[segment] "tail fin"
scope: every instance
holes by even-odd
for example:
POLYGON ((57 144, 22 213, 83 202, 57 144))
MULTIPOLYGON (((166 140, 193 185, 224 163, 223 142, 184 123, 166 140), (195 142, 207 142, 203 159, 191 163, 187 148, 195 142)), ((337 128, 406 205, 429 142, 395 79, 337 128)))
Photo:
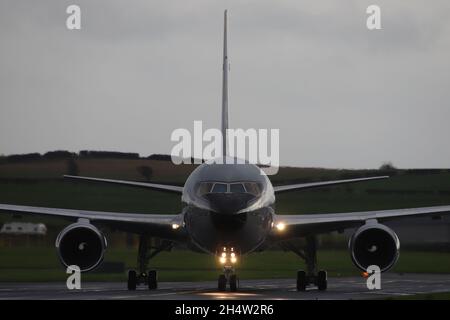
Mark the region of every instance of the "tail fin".
POLYGON ((228 70, 229 66, 228 62, 227 45, 227 9, 224 12, 224 32, 223 55, 223 75, 222 98, 222 125, 221 129, 222 133, 222 154, 224 157, 227 156, 227 138, 226 131, 228 128, 228 70))

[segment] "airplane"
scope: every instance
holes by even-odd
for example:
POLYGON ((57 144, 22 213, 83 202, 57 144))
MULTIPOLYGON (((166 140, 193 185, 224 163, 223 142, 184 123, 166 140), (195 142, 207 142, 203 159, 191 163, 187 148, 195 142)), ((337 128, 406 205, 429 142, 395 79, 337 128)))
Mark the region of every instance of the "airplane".
MULTIPOLYGON (((389 178, 384 176, 273 186, 267 175, 257 165, 249 163, 238 163, 235 158, 228 161, 203 163, 193 170, 183 186, 66 175, 67 179, 116 184, 174 193, 181 196, 183 208, 179 214, 149 214, 106 212, 0 204, 0 211, 5 213, 40 215, 66 218, 72 222, 59 233, 55 245, 60 261, 66 267, 77 265, 82 273, 90 271, 101 265, 107 245, 106 238, 98 227, 105 226, 139 235, 138 263, 137 270, 128 270, 127 290, 136 290, 138 285, 144 285, 152 290, 158 287, 156 270, 148 270, 149 260, 162 251, 170 249, 179 242, 194 251, 213 255, 224 268, 218 278, 217 285, 219 291, 237 291, 239 283, 235 268, 243 255, 261 251, 275 245, 294 252, 305 261, 306 269, 297 271, 297 291, 305 291, 308 286, 317 286, 318 290, 327 290, 327 272, 317 268, 317 235, 352 228, 356 228, 348 243, 351 259, 357 268, 366 271, 369 266, 377 265, 382 273, 391 268, 399 258, 400 242, 395 232, 382 223, 393 219, 424 216, 440 217, 450 212, 450 205, 416 208, 338 213, 281 215, 276 213, 275 202, 277 194, 293 191, 389 178), (305 239, 305 246, 299 247, 295 239, 305 239), (159 239, 158 245, 152 245, 152 238, 159 239)), ((223 77, 222 82, 222 113, 223 157, 227 157, 226 131, 228 127, 228 64, 227 41, 227 10, 224 15, 223 77)))

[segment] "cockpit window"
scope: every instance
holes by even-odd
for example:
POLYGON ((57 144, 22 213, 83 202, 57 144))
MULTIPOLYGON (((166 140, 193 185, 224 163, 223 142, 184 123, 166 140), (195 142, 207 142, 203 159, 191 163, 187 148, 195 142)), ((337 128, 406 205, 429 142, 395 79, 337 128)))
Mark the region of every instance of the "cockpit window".
POLYGON ((233 193, 245 193, 245 189, 243 184, 241 183, 234 183, 230 184, 230 192, 233 193))
POLYGON ((197 192, 198 196, 203 196, 209 193, 248 193, 258 198, 261 194, 261 184, 254 182, 235 182, 231 183, 215 182, 201 182, 198 186, 197 192))
POLYGON ((245 183, 244 184, 245 188, 247 193, 249 193, 257 197, 260 196, 261 192, 261 189, 259 184, 254 182, 247 182, 245 183))
POLYGON ((205 194, 210 193, 212 188, 214 184, 215 183, 207 182, 201 182, 199 186, 198 191, 197 191, 199 196, 204 196, 205 194))
POLYGON ((213 187, 211 192, 214 193, 226 193, 227 191, 227 184, 223 183, 215 183, 213 187))

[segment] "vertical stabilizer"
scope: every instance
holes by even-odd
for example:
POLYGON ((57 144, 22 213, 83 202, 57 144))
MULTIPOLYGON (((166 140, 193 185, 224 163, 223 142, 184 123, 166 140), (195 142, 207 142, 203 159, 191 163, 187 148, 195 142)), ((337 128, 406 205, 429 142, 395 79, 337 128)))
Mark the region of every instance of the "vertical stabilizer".
POLYGON ((223 68, 222 104, 222 123, 221 127, 222 135, 222 155, 227 157, 227 138, 226 131, 228 128, 228 74, 229 66, 228 62, 227 43, 227 10, 225 10, 224 15, 224 32, 223 55, 223 68))

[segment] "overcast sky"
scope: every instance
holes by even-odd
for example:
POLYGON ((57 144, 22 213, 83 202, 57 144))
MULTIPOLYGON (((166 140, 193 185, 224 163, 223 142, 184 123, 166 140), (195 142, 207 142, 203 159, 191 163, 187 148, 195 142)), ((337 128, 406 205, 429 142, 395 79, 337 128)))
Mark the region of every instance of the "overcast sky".
POLYGON ((236 128, 280 128, 280 160, 282 165, 319 166, 338 168, 375 168, 388 161, 399 167, 450 167, 450 4, 449 0, 393 1, 330 0, 324 1, 260 1, 186 1, 150 0, 44 1, 0 0, 0 154, 39 152, 60 149, 71 150, 94 149, 138 152, 142 155, 169 153, 174 144, 169 137, 175 128, 193 129, 193 120, 203 120, 206 127, 220 126, 222 37, 223 9, 229 8, 230 103, 230 126, 236 128), (82 31, 66 30, 66 7, 71 4, 79 4, 82 11, 82 31), (381 8, 382 30, 369 31, 366 27, 366 9, 369 4, 378 4, 381 8))

